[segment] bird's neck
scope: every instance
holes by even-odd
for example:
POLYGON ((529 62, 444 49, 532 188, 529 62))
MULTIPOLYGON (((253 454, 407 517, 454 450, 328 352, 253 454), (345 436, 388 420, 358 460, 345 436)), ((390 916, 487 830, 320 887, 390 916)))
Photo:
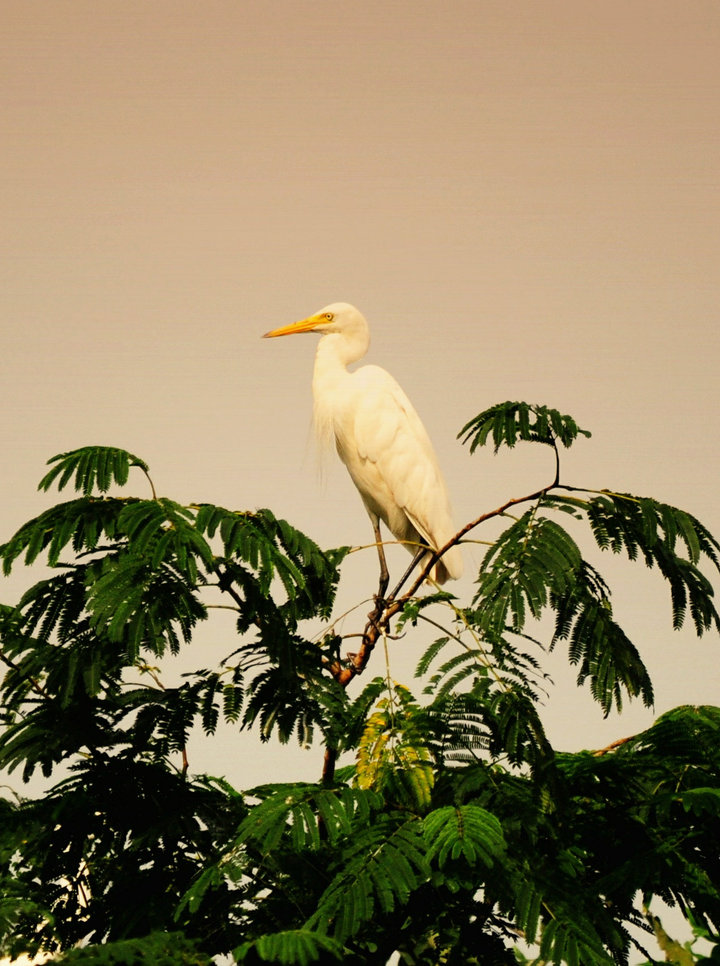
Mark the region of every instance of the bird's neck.
POLYGON ((359 326, 339 332, 329 332, 323 335, 319 342, 316 357, 317 362, 321 360, 326 365, 333 363, 343 367, 359 360, 366 354, 370 343, 369 332, 366 325, 359 326))
POLYGON ((313 376, 313 394, 316 402, 320 399, 326 400, 335 397, 337 384, 348 377, 347 366, 349 362, 355 361, 355 357, 348 353, 345 341, 339 334, 329 333, 321 337, 317 348, 313 376))
POLYGON ((347 370, 347 365, 357 361, 365 354, 369 345, 369 337, 366 331, 360 331, 349 337, 349 333, 327 333, 320 340, 317 349, 313 377, 314 419, 316 433, 322 450, 328 447, 337 436, 338 426, 342 422, 344 409, 349 396, 345 382, 353 377, 347 370))
POLYGON ((317 348, 313 379, 313 388, 316 395, 323 386, 328 390, 332 384, 348 376, 347 366, 361 359, 365 354, 369 346, 369 337, 366 331, 360 330, 356 332, 327 333, 320 340, 317 348))

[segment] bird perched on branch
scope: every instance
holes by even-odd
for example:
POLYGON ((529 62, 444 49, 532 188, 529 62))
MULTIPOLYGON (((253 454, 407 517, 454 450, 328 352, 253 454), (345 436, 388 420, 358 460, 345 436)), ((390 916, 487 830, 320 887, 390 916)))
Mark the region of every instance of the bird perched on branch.
MULTIPOLYGON (((311 332, 320 333, 313 376, 314 416, 315 429, 321 443, 334 442, 338 452, 360 494, 371 520, 380 559, 381 581, 387 587, 387 569, 379 525, 381 520, 399 542, 420 559, 428 553, 423 547, 440 550, 455 534, 447 489, 427 432, 407 396, 390 374, 380 367, 368 365, 349 372, 347 366, 361 359, 366 354, 370 341, 368 323, 356 308, 346 303, 335 303, 302 320, 265 333, 264 338, 311 332)), ((431 576, 440 584, 462 575, 462 560, 459 546, 455 545, 447 550, 434 566, 431 576)))

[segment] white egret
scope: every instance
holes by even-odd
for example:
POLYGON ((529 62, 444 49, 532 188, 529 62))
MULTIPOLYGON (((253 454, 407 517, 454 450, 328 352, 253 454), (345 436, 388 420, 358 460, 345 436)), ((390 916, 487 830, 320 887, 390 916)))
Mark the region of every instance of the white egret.
MULTIPOLYGON (((387 585, 387 571, 379 525, 381 520, 394 536, 415 556, 423 545, 439 551, 455 534, 446 486, 427 432, 407 396, 388 372, 376 365, 367 365, 348 372, 347 366, 361 359, 368 350, 370 339, 367 321, 357 309, 346 303, 334 303, 303 320, 270 331, 263 336, 267 338, 314 331, 322 335, 317 350, 313 377, 314 423, 321 444, 335 443, 339 455, 359 492, 371 520, 380 559, 382 588, 387 585)), ((463 574, 460 548, 456 545, 447 550, 434 567, 432 575, 439 584, 463 574)))

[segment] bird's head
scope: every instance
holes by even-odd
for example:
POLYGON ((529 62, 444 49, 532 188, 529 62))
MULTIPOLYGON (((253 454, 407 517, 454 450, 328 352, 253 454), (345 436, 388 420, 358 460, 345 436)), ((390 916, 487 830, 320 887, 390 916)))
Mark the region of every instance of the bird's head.
POLYGON ((264 334, 263 338, 272 338, 287 335, 311 332, 316 332, 320 334, 333 333, 340 333, 353 334, 367 331, 367 323, 361 313, 351 304, 338 302, 330 304, 318 312, 299 321, 270 331, 264 334))

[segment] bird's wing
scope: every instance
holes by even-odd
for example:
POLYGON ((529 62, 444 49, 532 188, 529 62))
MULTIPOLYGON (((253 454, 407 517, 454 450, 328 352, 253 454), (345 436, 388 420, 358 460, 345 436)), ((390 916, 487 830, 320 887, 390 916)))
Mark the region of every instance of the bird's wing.
MULTIPOLYGON (((353 374, 360 377, 354 391, 354 447, 361 465, 356 470, 368 480, 372 475, 375 492, 371 494, 383 512, 377 513, 399 539, 408 539, 408 532, 402 533, 404 515, 417 532, 436 548, 448 540, 454 532, 446 487, 429 437, 411 402, 396 381, 384 370, 374 366, 367 366, 353 374)), ((354 479, 362 493, 371 486, 363 487, 359 479, 354 479)))

